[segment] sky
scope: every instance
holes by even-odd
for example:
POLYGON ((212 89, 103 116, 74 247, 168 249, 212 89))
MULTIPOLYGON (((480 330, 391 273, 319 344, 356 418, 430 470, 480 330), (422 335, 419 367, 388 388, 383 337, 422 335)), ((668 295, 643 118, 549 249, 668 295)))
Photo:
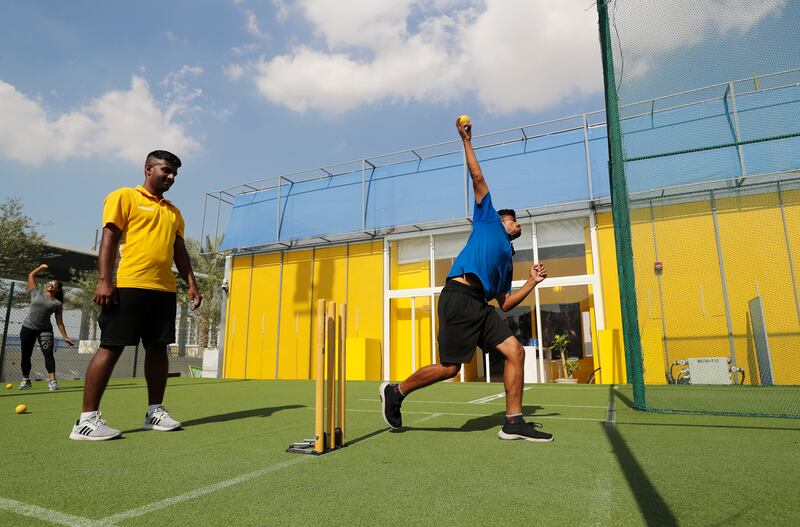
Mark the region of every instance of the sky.
MULTIPOLYGON (((116 188, 142 184, 145 153, 155 149, 171 150, 184 161, 175 184, 167 195, 184 213, 187 237, 200 237, 205 193, 261 178, 457 139, 453 122, 460 113, 471 115, 476 135, 603 108, 603 87, 595 5, 589 0, 280 0, 71 1, 0 2, 0 194, 0 200, 15 195, 49 242, 90 249, 100 226, 103 197, 116 188)), ((712 41, 724 51, 745 38, 756 42, 765 21, 780 22, 795 33, 800 18, 796 4, 787 0, 752 0, 729 21, 720 22, 719 10, 693 10, 696 25, 680 36, 649 23, 650 33, 634 23, 623 36, 647 43, 627 56, 628 79, 646 78, 654 59, 689 53, 712 41)), ((789 58, 770 65, 754 61, 753 74, 775 71, 799 56, 789 43, 778 47, 789 58)), ((630 1, 641 6, 644 20, 658 19, 657 2, 630 1)), ((738 0, 715 0, 720 9, 734 6, 738 0)), ((675 0, 668 9, 678 9, 690 0, 675 0)), ((656 86, 671 93, 661 78, 656 86)))

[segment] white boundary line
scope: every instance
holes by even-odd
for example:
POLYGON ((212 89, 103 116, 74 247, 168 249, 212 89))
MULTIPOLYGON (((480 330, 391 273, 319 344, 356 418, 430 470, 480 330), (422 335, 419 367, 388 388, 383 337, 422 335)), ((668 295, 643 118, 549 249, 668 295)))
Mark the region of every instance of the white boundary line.
MULTIPOLYGON (((609 403, 608 403, 606 416, 605 423, 611 426, 616 426, 616 418, 615 397, 612 395, 609 399, 609 403)), ((613 386, 611 390, 616 391, 616 386, 613 386)))
POLYGON ((423 417, 419 419, 414 422, 415 425, 424 422, 434 419, 441 416, 443 414, 439 413, 434 413, 424 417, 423 417))
POLYGON ((298 457, 272 465, 205 487, 197 489, 175 496, 158 501, 133 509, 109 516, 98 521, 98 525, 114 525, 118 522, 150 513, 192 499, 199 497, 269 474, 305 461, 315 459, 315 456, 303 455, 298 457))
MULTIPOLYGON (((319 456, 307 455, 299 455, 299 457, 285 461, 208 486, 191 491, 117 514, 98 520, 99 525, 110 526, 117 522, 147 514, 194 498, 199 497, 281 470, 302 462, 317 459, 319 456)), ((359 442, 360 443, 370 440, 382 434, 386 429, 359 442)))
POLYGON ((10 499, 0 497, 0 510, 6 510, 16 514, 60 525, 80 527, 94 527, 100 525, 97 521, 88 518, 72 515, 58 511, 20 502, 10 499))
MULTIPOLYGON (((483 413, 464 413, 442 412, 407 411, 409 412, 403 412, 404 415, 423 415, 448 416, 482 417, 486 417, 487 414, 483 413)), ((606 419, 596 418, 572 417, 553 416, 537 415, 529 416, 536 419, 570 420, 583 421, 604 422, 606 419)), ((348 412, 381 413, 381 410, 355 409, 350 408, 349 407, 348 412)))
MULTIPOLYGON (((607 405, 578 405, 558 404, 554 404, 538 402, 526 402, 525 405, 535 405, 545 407, 583 408, 598 409, 607 409, 607 405)), ((471 402, 442 401, 422 400, 404 400, 402 404, 412 403, 423 404, 421 403, 442 404, 462 405, 471 404, 471 402)), ((359 399, 359 401, 371 402, 375 402, 375 399, 359 399)), ((500 405, 505 403, 493 403, 496 405, 500 405)), ((484 405, 489 403, 480 403, 484 405)))
MULTIPOLYGON (((502 393, 496 394, 473 400, 468 402, 468 404, 480 404, 487 403, 493 400, 502 398, 506 397, 504 392, 502 393)), ((530 389, 530 387, 525 387, 522 391, 526 391, 530 389)))
MULTIPOLYGON (((303 462, 317 459, 317 456, 307 455, 303 455, 287 460, 204 487, 106 517, 94 520, 57 511, 0 497, 0 510, 7 510, 17 514, 60 525, 75 527, 104 527, 113 526, 122 521, 141 516, 196 498, 201 497, 232 486, 270 474, 303 462)), ((426 412, 427 416, 419 421, 435 418, 439 415, 426 412)), ((386 429, 359 442, 367 441, 382 434, 386 429)))

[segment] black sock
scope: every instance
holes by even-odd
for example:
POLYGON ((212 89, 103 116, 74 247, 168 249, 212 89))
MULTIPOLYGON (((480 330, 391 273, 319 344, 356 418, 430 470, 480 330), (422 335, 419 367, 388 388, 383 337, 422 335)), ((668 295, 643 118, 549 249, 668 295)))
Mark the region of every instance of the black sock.
POLYGON ((505 417, 506 422, 510 424, 520 424, 524 421, 523 416, 520 412, 519 414, 507 415, 505 417))

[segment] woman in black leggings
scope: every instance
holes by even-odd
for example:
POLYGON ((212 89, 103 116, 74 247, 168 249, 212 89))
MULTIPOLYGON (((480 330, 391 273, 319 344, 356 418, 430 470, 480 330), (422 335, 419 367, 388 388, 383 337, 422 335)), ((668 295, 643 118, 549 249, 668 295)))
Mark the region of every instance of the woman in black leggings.
POLYGON ((63 289, 60 281, 56 279, 49 281, 46 286, 46 294, 37 287, 35 280, 36 276, 39 272, 48 268, 45 263, 30 272, 27 281, 31 296, 31 304, 29 313, 24 321, 20 332, 21 348, 21 367, 23 378, 19 390, 31 389, 32 385, 30 380, 31 360, 34 346, 37 339, 45 359, 45 366, 49 374, 49 391, 58 390, 55 372, 55 363, 53 345, 54 337, 51 322, 51 315, 55 312, 57 325, 61 334, 66 342, 70 347, 74 346, 73 342, 67 335, 62 317, 63 305, 63 289))

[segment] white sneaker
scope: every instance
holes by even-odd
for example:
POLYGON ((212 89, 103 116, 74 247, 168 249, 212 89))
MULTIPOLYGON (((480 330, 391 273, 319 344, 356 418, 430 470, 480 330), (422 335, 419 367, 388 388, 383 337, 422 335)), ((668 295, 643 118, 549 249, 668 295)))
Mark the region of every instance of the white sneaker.
POLYGON ((77 420, 68 439, 77 440, 100 441, 117 438, 121 436, 121 431, 107 426, 105 420, 101 418, 101 414, 98 410, 94 415, 83 420, 77 420))
POLYGON ((145 430, 168 431, 176 430, 181 428, 181 423, 173 419, 168 412, 163 406, 159 406, 151 413, 149 412, 145 414, 144 423, 142 428, 145 430))
POLYGON ((27 379, 23 379, 20 384, 18 389, 21 390, 27 390, 32 388, 32 384, 30 379, 29 378, 27 379))
POLYGON ((59 390, 59 387, 56 380, 50 380, 48 384, 50 392, 51 391, 55 391, 59 390))

